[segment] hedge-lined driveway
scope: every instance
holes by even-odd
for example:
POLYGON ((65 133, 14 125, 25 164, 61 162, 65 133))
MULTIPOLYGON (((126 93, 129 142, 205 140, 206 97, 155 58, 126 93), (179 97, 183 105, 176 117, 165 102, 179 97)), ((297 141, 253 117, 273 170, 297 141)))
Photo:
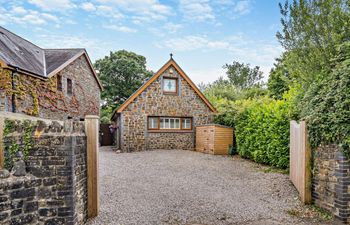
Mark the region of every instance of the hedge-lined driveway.
POLYGON ((296 207, 301 207, 296 192, 289 180, 288 175, 277 173, 266 172, 262 166, 236 157, 209 155, 190 151, 178 150, 165 150, 118 154, 107 148, 101 148, 100 155, 100 213, 98 217, 92 220, 87 224, 121 224, 125 225, 132 224, 148 225, 165 224, 203 224, 210 225, 247 224, 316 224, 311 221, 290 215, 296 207))

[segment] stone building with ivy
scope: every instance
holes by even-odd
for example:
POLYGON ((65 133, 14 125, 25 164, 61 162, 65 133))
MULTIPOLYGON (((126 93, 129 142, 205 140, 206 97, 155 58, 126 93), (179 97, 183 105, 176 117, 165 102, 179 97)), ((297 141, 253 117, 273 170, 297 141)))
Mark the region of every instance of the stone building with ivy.
POLYGON ((63 120, 68 119, 82 120, 87 115, 99 115, 100 95, 102 86, 94 70, 88 55, 85 49, 43 49, 7 30, 0 26, 0 111, 20 113, 43 118, 63 120))

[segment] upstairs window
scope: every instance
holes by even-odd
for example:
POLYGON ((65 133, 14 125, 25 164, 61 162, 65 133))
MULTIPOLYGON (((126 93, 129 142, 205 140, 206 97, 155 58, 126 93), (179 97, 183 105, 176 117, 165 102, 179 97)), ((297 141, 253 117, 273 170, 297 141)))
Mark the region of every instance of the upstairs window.
POLYGON ((62 82, 62 76, 61 75, 57 75, 57 89, 58 91, 62 91, 63 87, 62 82))
POLYGON ((165 78, 167 77, 163 78, 163 93, 168 94, 177 94, 178 92, 178 79, 176 78, 165 78))
POLYGON ((72 95, 73 91, 73 86, 72 88, 73 83, 72 85, 72 80, 67 78, 67 93, 68 95, 72 95))

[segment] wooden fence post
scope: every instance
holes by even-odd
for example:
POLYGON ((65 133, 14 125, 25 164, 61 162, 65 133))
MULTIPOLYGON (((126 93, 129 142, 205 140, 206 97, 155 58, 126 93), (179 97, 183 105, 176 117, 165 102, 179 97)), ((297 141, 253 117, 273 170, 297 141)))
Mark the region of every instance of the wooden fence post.
POLYGON ((5 161, 4 152, 4 148, 3 137, 4 121, 5 121, 4 117, 0 117, 0 169, 3 169, 4 167, 4 159, 5 161))
POLYGON ((96 217, 98 215, 99 207, 99 198, 98 181, 99 183, 98 174, 98 164, 99 160, 98 153, 99 155, 98 149, 99 149, 98 145, 99 121, 99 117, 92 115, 87 115, 85 118, 85 128, 87 139, 87 181, 88 197, 87 201, 88 207, 87 211, 88 215, 88 218, 96 217))
POLYGON ((299 193, 302 202, 306 204, 310 204, 312 199, 311 194, 311 149, 308 142, 306 121, 301 121, 299 125, 296 121, 291 121, 290 124, 290 178, 292 182, 297 189, 299 193))

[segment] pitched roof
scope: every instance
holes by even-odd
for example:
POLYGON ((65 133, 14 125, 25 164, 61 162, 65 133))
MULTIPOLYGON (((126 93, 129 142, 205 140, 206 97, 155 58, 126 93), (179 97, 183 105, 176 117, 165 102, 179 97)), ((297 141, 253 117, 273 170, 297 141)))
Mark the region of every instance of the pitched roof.
POLYGON ((14 67, 22 69, 27 72, 37 75, 41 76, 45 76, 45 55, 44 50, 37 46, 24 39, 9 31, 0 26, 0 57, 5 63, 14 67))
POLYGON ((24 39, 0 26, 0 62, 2 62, 11 68, 17 69, 28 74, 37 76, 44 79, 53 76, 82 55, 84 54, 99 86, 102 90, 102 86, 97 76, 85 49, 43 49, 24 39))
POLYGON ((79 53, 81 53, 85 50, 83 49, 45 49, 46 69, 46 73, 49 74, 58 68, 63 64, 73 57, 79 53))
POLYGON ((149 86, 160 76, 171 66, 172 66, 177 70, 179 74, 183 79, 187 81, 187 82, 196 93, 210 109, 212 112, 216 112, 216 110, 212 105, 206 98, 192 81, 175 61, 172 57, 168 62, 161 67, 154 75, 137 90, 117 109, 115 113, 120 113, 137 97, 149 86))

